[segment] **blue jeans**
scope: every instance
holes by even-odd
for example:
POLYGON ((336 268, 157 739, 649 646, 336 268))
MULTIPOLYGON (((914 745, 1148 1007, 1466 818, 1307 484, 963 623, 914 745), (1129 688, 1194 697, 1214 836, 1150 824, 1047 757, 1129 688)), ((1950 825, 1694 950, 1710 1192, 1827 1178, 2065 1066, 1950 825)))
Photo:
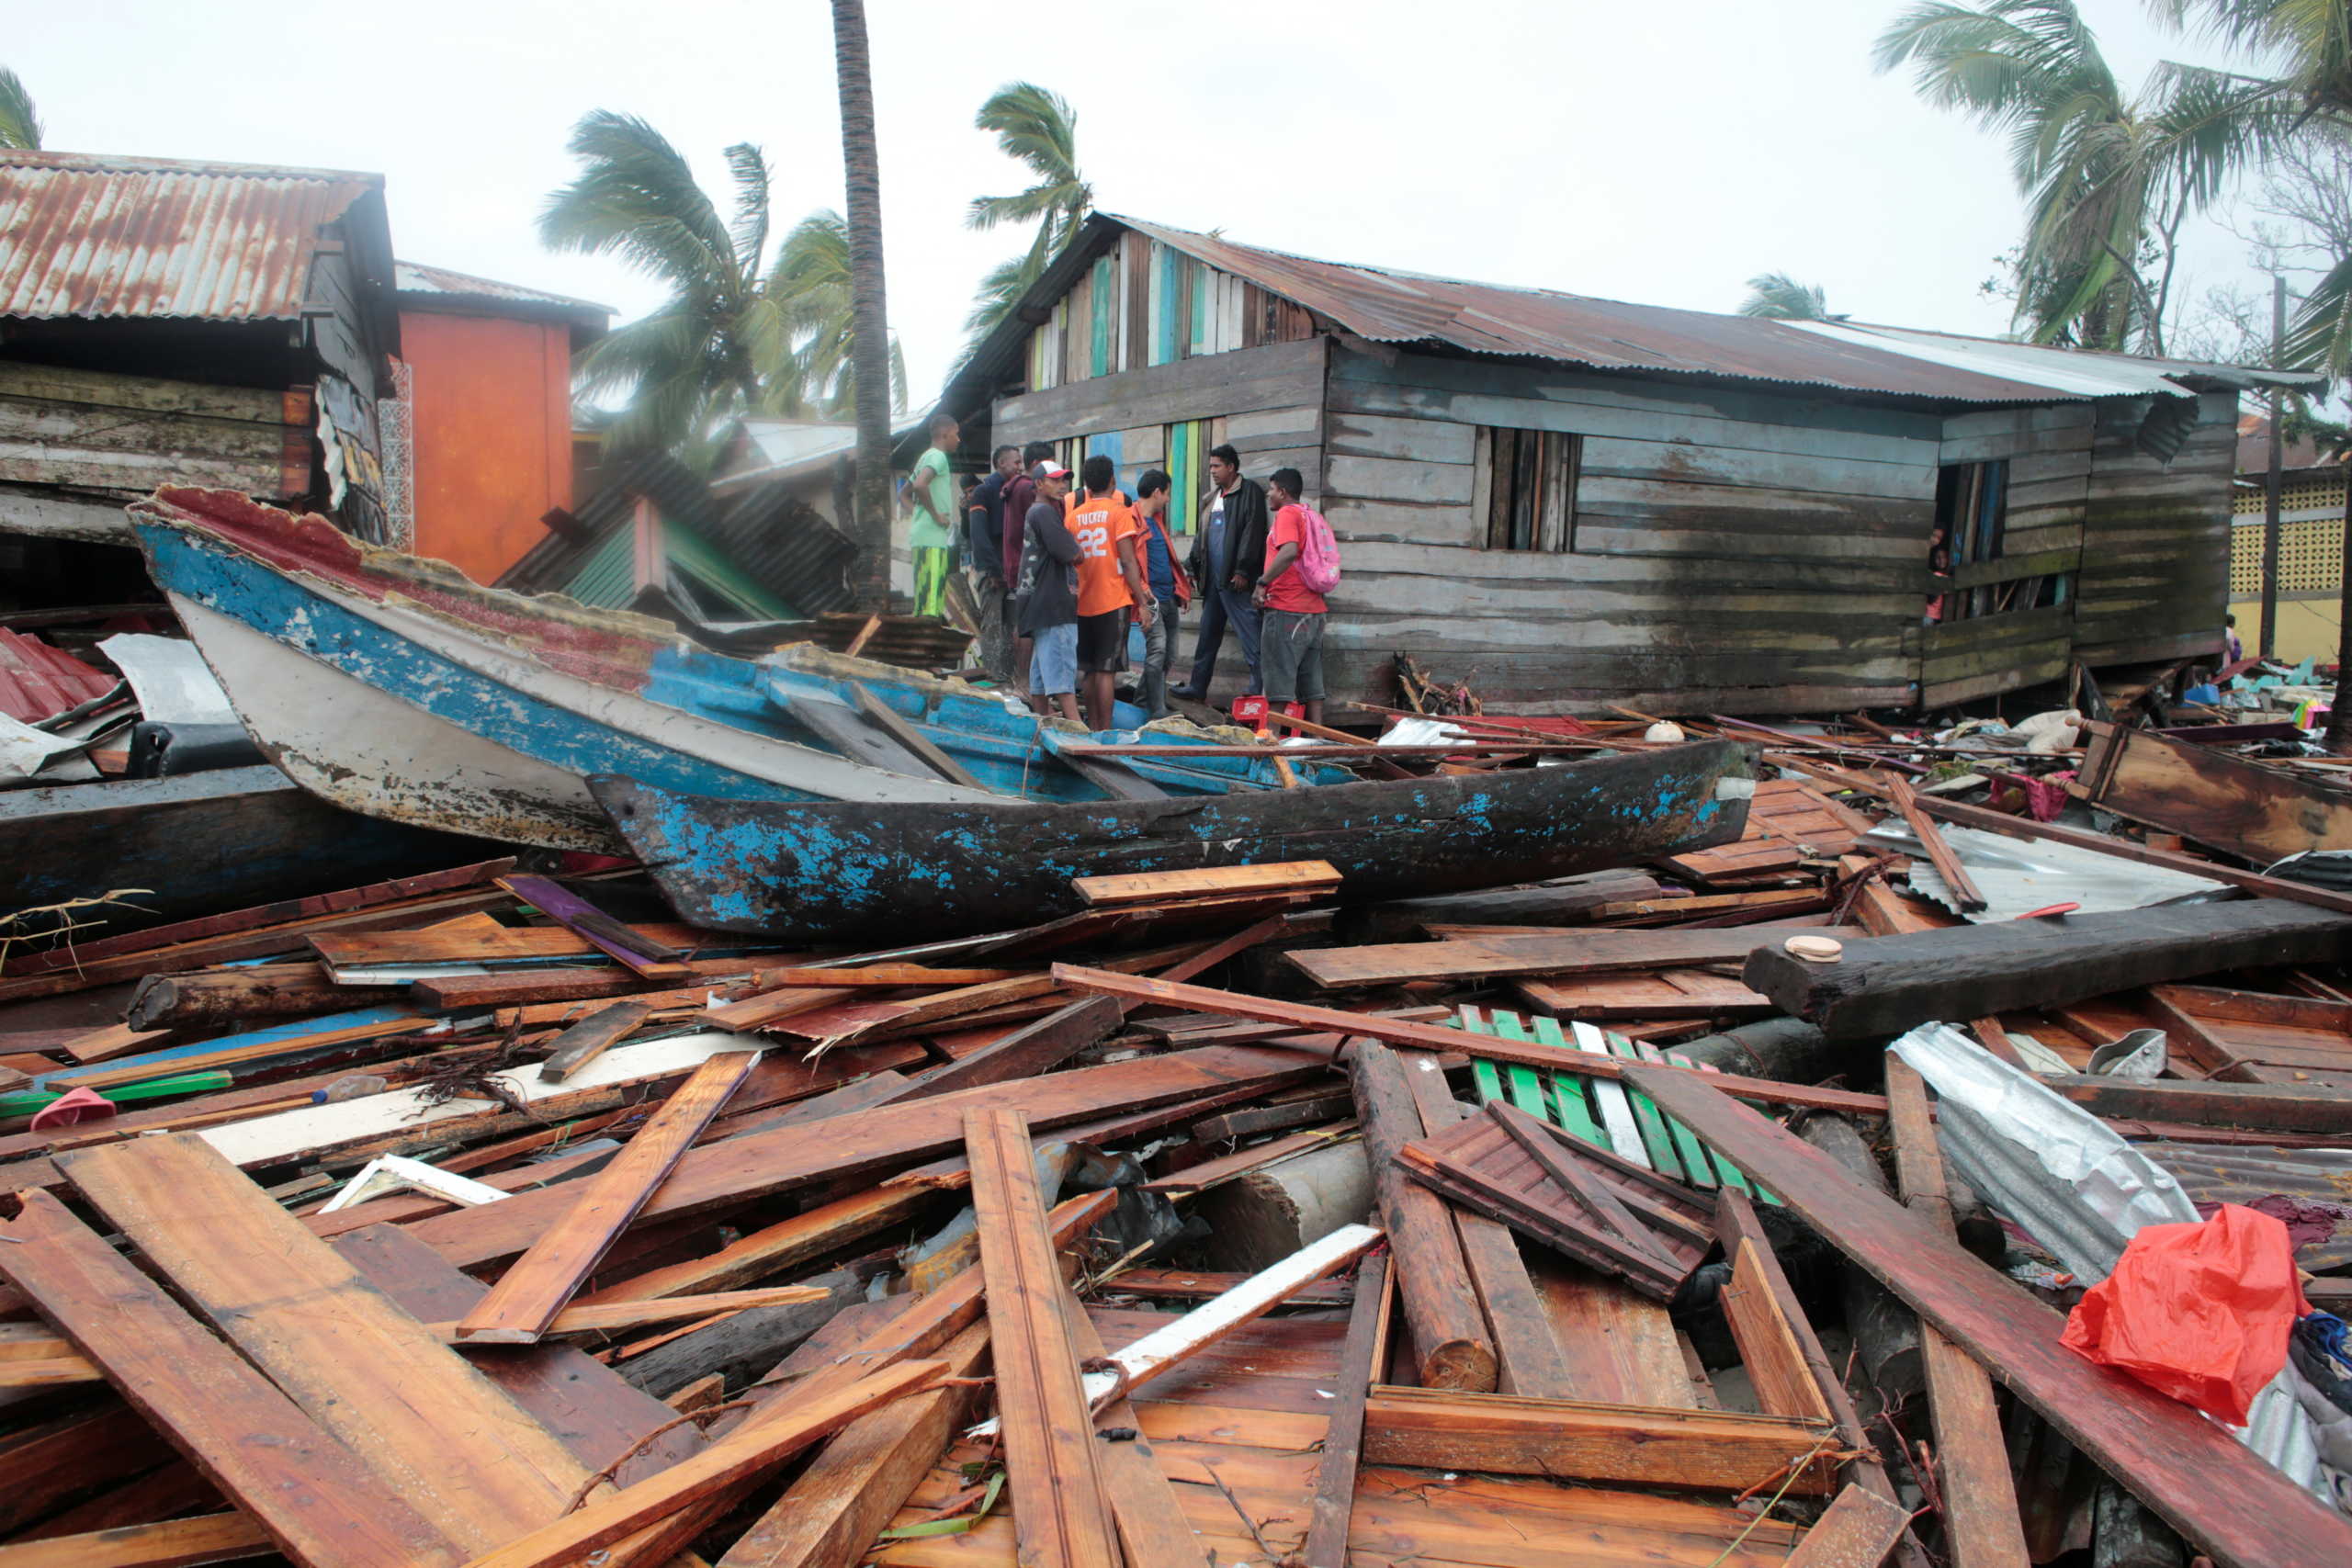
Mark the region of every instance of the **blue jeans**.
POLYGON ((1221 585, 1214 593, 1203 596, 1201 622, 1189 686, 1195 698, 1205 700, 1227 623, 1238 633, 1250 673, 1247 695, 1261 692, 1262 682, 1260 639, 1260 615, 1248 590, 1236 591, 1221 585))

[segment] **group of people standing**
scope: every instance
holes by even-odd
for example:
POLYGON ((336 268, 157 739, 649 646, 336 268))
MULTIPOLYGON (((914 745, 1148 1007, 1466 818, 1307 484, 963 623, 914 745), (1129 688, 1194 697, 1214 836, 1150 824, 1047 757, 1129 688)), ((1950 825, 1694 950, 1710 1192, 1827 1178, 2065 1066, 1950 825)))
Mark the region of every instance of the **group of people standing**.
MULTIPOLYGON (((1153 719, 1169 716, 1171 696, 1205 702, 1227 627, 1238 636, 1250 671, 1249 692, 1310 721, 1321 721, 1325 692, 1320 655, 1326 599, 1308 589, 1297 566, 1306 539, 1302 476, 1294 468, 1276 469, 1263 485, 1243 477, 1236 449, 1220 445, 1208 455, 1209 485, 1188 554, 1180 561, 1170 512, 1171 476, 1155 467, 1138 476, 1132 497, 1117 490, 1115 466, 1107 456, 1090 457, 1074 477, 1045 442, 997 447, 989 469, 961 500, 965 558, 981 615, 984 658, 1009 660, 1015 687, 1037 712, 1056 712, 1099 730, 1111 728, 1114 687, 1128 666, 1129 626, 1143 628, 1139 700, 1153 719), (1197 604, 1200 617, 1188 680, 1170 684, 1185 610, 1197 604)), ((951 547, 948 464, 959 434, 956 421, 942 414, 910 481, 918 614, 939 614, 943 605, 951 547)))

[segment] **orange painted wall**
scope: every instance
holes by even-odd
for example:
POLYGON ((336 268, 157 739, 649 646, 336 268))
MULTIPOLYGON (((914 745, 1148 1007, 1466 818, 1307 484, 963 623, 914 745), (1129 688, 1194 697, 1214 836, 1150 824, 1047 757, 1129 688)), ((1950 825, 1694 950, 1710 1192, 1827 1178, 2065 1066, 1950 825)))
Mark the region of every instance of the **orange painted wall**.
POLYGON ((412 370, 415 531, 414 554, 448 561, 480 582, 489 583, 544 536, 543 514, 571 502, 571 331, 562 323, 402 310, 401 316, 401 355, 412 370))

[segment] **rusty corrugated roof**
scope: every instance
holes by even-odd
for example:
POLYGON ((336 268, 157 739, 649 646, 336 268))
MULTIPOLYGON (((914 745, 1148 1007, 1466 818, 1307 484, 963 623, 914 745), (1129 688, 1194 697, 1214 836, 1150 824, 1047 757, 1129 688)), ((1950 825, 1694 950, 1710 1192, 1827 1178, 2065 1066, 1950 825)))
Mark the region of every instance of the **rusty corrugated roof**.
POLYGON ((382 191, 381 175, 348 172, 70 153, 0 151, 0 318, 178 318, 225 321, 299 320, 321 231, 364 196, 382 191))
MULTIPOLYGON (((2052 401, 2192 389, 2175 377, 2243 387, 2276 378, 2296 385, 2314 379, 2225 366, 2158 361, 1848 322, 1791 322, 1606 299, 1554 290, 1488 284, 1305 257, 1118 215, 1096 212, 1023 298, 1023 307, 1044 306, 1073 286, 1085 265, 1124 230, 1134 231, 1306 308, 1332 327, 1369 342, 1567 364, 1604 370, 1816 387, 1856 394, 1986 403, 2052 401)), ((999 378, 1015 373, 1030 327, 1018 310, 1011 311, 951 379, 942 405, 963 414, 986 404, 999 378)))
POLYGON ((113 690, 119 679, 36 638, 0 626, 0 712, 26 723, 36 723, 113 690))

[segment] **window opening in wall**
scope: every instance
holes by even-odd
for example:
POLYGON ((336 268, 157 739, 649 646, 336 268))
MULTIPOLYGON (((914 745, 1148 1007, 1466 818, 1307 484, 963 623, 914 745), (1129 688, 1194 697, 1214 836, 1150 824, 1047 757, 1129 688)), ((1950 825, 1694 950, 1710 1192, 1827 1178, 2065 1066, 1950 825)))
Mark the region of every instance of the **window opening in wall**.
POLYGON ((2005 558, 2009 478, 2008 459, 1943 465, 1939 473, 1934 528, 1928 546, 1930 585, 1922 619, 1928 625, 1979 618, 2064 603, 2072 595, 2072 572, 2050 572, 1985 581, 1985 565, 2005 558))
POLYGON ((1479 431, 1476 461, 1479 481, 1475 493, 1484 502, 1485 547, 1502 550, 1560 552, 1573 550, 1577 490, 1580 472, 1582 437, 1560 432, 1486 427, 1479 431))

